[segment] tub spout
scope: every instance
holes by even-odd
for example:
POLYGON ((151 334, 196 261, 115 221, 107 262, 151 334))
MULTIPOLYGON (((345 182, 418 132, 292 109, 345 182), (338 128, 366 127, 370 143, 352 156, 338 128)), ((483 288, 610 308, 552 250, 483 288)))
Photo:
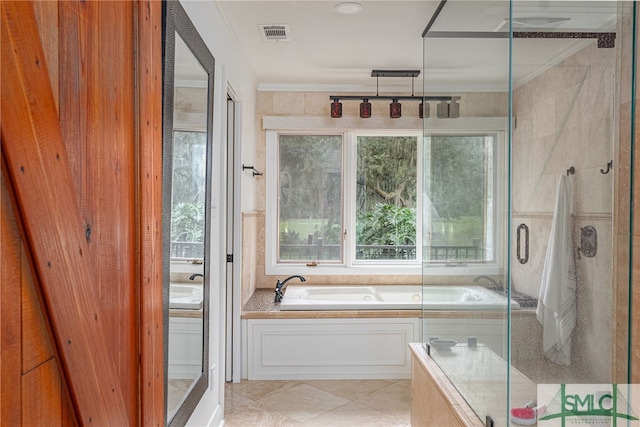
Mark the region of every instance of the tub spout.
POLYGON ((490 282, 491 286, 491 290, 498 292, 504 292, 504 288, 502 284, 502 280, 498 281, 488 276, 483 275, 479 275, 475 277, 474 276, 473 282, 479 282, 479 280, 484 279, 490 282))
POLYGON ((296 278, 300 279, 301 282, 305 282, 306 280, 303 276, 299 275, 292 275, 281 281, 278 279, 274 292, 275 292, 275 298, 274 302, 281 302, 283 296, 284 288, 289 280, 296 278))

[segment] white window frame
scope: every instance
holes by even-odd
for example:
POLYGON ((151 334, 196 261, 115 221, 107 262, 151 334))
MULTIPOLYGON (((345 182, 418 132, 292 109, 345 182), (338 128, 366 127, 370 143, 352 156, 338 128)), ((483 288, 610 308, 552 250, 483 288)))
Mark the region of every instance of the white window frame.
MULTIPOLYGON (((355 230, 355 184, 356 139, 358 135, 418 136, 418 189, 422 189, 422 151, 423 141, 422 120, 402 130, 396 130, 389 127, 380 127, 363 126, 361 119, 344 120, 338 125, 316 118, 290 117, 263 117, 263 124, 266 131, 266 157, 265 244, 265 274, 270 275, 289 275, 293 274, 346 276, 351 275, 420 275, 424 274, 448 276, 455 275, 503 274, 506 270, 507 222, 500 219, 500 215, 507 215, 508 201, 506 195, 507 159, 506 118, 458 118, 453 129, 449 120, 437 119, 427 119, 425 125, 431 133, 440 135, 449 133, 453 135, 483 133, 496 135, 496 163, 494 169, 496 174, 495 239, 495 262, 459 265, 428 263, 422 263, 422 216, 417 214, 417 259, 413 261, 376 260, 375 264, 369 261, 355 260, 355 233, 348 230, 355 230), (277 246, 279 241, 278 206, 278 142, 280 134, 295 134, 306 135, 343 133, 343 164, 350 164, 355 167, 344 168, 343 225, 348 229, 344 244, 344 262, 339 264, 319 262, 317 266, 308 266, 304 263, 277 263, 277 246)), ((418 191, 418 202, 421 207, 422 191, 418 191)))

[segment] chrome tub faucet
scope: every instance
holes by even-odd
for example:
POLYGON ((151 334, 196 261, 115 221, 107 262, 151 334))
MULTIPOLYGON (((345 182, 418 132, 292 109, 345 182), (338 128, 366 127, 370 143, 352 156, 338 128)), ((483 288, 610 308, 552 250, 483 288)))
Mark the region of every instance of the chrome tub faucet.
POLYGON ((303 276, 299 275, 292 275, 281 281, 278 279, 276 286, 274 290, 275 294, 275 298, 274 302, 281 302, 283 296, 284 290, 284 288, 288 281, 294 278, 298 278, 301 282, 305 282, 306 280, 303 276))

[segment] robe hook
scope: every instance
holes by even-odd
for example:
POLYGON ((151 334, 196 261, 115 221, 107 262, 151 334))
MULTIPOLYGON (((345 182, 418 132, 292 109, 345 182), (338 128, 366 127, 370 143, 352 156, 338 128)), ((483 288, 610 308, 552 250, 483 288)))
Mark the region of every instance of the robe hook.
POLYGON ((606 170, 602 169, 600 169, 600 173, 603 174, 608 174, 611 170, 613 166, 613 160, 611 160, 611 161, 607 163, 607 167, 606 170))

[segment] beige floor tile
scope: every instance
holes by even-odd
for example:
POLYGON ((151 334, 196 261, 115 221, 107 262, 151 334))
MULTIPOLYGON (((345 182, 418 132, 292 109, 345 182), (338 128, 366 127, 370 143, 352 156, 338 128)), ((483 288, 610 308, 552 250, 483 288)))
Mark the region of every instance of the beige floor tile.
POLYGON ((287 427, 300 426, 300 423, 274 411, 270 411, 259 405, 253 404, 248 404, 229 411, 225 411, 225 427, 287 427))
POLYGON ((244 381, 240 383, 226 383, 225 388, 225 427, 288 427, 292 426, 349 427, 408 427, 410 423, 410 380, 309 380, 307 381, 244 381))
POLYGON ((352 402, 329 412, 312 419, 302 424, 305 427, 351 427, 357 426, 376 427, 410 427, 410 423, 402 419, 389 415, 377 410, 352 402))
POLYGON ((383 388, 393 383, 393 380, 307 380, 305 383, 324 391, 331 393, 335 395, 352 401, 383 388))
POLYGON ((392 416, 399 418, 405 422, 410 423, 411 389, 399 384, 395 383, 369 394, 361 398, 356 400, 356 403, 375 409, 392 416))
POLYGON ((411 379, 402 379, 404 380, 400 380, 396 381, 396 384, 404 386, 410 388, 411 386, 411 379))
POLYGON ((246 397, 237 393, 231 392, 227 390, 225 393, 225 398, 224 403, 225 413, 235 409, 244 405, 250 404, 254 401, 246 397))
POLYGON ((266 397, 300 385, 303 382, 297 381, 281 381, 277 380, 261 381, 248 381, 244 380, 239 383, 227 383, 226 389, 230 390, 235 393, 239 394, 253 400, 258 400, 266 397))
POLYGON ((266 397, 255 402, 265 409, 276 411, 281 414, 300 422, 304 422, 348 403, 350 401, 306 384, 301 384, 294 387, 266 397))
POLYGON ((179 406, 182 402, 188 389, 190 388, 192 383, 193 383, 193 379, 169 379, 167 386, 167 406, 169 415, 172 416, 177 410, 179 406))

